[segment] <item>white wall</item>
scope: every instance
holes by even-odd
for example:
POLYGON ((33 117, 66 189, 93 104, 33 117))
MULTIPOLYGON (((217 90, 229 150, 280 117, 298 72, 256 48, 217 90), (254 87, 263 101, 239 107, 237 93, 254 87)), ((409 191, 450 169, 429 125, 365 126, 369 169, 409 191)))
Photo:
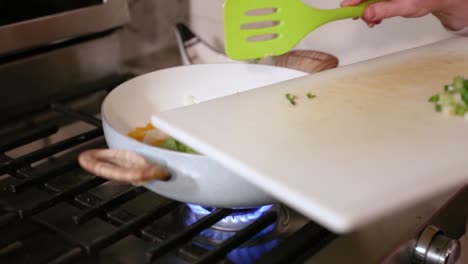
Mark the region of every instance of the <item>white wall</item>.
MULTIPOLYGON (((413 19, 394 18, 383 22, 382 24, 370 29, 361 21, 345 20, 331 23, 320 28, 313 32, 297 46, 297 48, 306 49, 312 49, 331 53, 340 59, 340 65, 344 65, 394 52, 422 45, 446 38, 450 36, 433 16, 427 16, 423 18, 413 19)), ((223 48, 223 33, 222 0, 191 0, 190 13, 190 25, 194 32, 216 47, 223 48)), ((340 0, 304 0, 308 4, 323 8, 333 8, 339 6, 340 0)))

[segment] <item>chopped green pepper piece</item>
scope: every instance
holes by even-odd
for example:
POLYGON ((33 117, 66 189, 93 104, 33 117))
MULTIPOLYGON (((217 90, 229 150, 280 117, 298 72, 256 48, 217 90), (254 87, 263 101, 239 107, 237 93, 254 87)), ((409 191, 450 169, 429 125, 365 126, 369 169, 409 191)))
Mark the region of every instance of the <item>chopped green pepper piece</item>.
POLYGON ((452 105, 454 103, 454 99, 452 94, 448 94, 447 93, 439 95, 439 101, 438 101, 440 104, 445 106, 446 105, 452 105))
POLYGON ((464 116, 467 110, 465 106, 463 105, 458 104, 455 108, 455 114, 459 116, 464 116))
POLYGON ((464 116, 468 115, 468 79, 466 79, 461 75, 455 77, 452 83, 444 86, 444 92, 431 96, 428 100, 429 102, 434 103, 435 111, 439 112, 443 111, 445 107, 450 107, 450 113, 459 116, 464 116))
POLYGON ((463 77, 462 76, 458 76, 454 78, 454 80, 453 85, 456 90, 462 90, 464 87, 464 81, 465 81, 463 77))
POLYGON ((464 104, 468 104, 468 91, 466 90, 465 90, 461 92, 462 100, 466 103, 464 104))
POLYGON ((160 147, 166 149, 181 152, 196 154, 198 154, 196 151, 182 143, 175 139, 171 137, 164 142, 160 145, 160 147))
POLYGON ((434 95, 429 98, 429 102, 433 102, 435 103, 439 101, 440 97, 437 93, 436 95, 434 95))
POLYGON ((307 92, 307 97, 310 99, 312 99, 316 97, 316 95, 309 92, 308 94, 307 92))
POLYGON ((171 137, 169 138, 160 145, 161 148, 163 148, 171 150, 177 150, 177 144, 175 139, 171 137))
POLYGON ((288 93, 285 95, 287 99, 292 105, 296 105, 295 99, 298 98, 294 95, 292 95, 288 93))

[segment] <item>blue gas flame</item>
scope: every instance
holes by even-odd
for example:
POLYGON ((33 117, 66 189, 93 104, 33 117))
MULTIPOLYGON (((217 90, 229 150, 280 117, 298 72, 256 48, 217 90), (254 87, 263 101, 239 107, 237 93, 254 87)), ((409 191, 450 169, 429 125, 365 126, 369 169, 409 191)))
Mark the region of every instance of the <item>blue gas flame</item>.
MULTIPOLYGON (((236 224, 240 222, 247 223, 253 221, 257 219, 262 215, 269 210, 270 210, 273 205, 267 205, 260 207, 257 209, 251 210, 247 212, 243 211, 239 211, 238 213, 234 213, 222 219, 221 222, 225 223, 229 223, 236 224)), ((210 213, 215 210, 211 209, 207 209, 203 207, 200 205, 191 204, 187 204, 194 213, 198 215, 203 216, 210 214, 210 213)))
MULTIPOLYGON (((261 242, 261 243, 249 246, 245 245, 238 247, 227 254, 227 258, 232 262, 236 264, 249 264, 253 263, 266 253, 270 251, 280 243, 281 238, 277 237, 276 239, 261 242)), ((235 225, 241 223, 248 223, 253 222, 260 217, 266 212, 271 209, 273 205, 267 205, 254 209, 242 209, 234 212, 220 221, 224 224, 230 224, 235 225)), ((202 231, 199 235, 213 240, 222 242, 228 239, 237 233, 236 231, 222 231, 210 228, 202 231)), ((190 209, 193 213, 186 220, 186 224, 190 225, 197 221, 197 218, 200 218, 212 213, 216 209, 212 208, 206 208, 202 206, 193 204, 187 204, 190 209), (195 217, 196 214, 199 217, 195 217)), ((251 238, 252 239, 266 235, 276 229, 276 223, 273 223, 251 238)), ((212 245, 199 243, 194 241, 194 243, 208 250, 212 250, 216 247, 212 245)))

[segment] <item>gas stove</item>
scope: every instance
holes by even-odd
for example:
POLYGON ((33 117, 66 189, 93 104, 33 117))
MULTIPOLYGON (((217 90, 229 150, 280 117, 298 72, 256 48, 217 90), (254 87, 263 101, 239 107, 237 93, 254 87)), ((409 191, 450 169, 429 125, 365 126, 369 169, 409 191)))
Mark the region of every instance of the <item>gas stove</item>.
POLYGON ((105 94, 117 85, 134 76, 124 75, 90 84, 80 89, 31 104, 27 107, 5 113, 1 118, 2 127, 0 135, 0 235, 0 263, 233 263, 340 263, 348 258, 353 263, 440 263, 436 262, 414 262, 414 248, 420 247, 423 252, 428 251, 432 241, 439 241, 440 247, 431 250, 439 250, 453 257, 460 247, 451 237, 460 237, 465 230, 467 189, 462 189, 398 214, 350 234, 336 235, 293 210, 281 204, 266 205, 262 207, 246 209, 211 208, 169 200, 143 188, 105 180, 88 174, 79 168, 76 157, 82 150, 105 146, 98 109, 75 104, 89 98, 100 103, 105 94), (444 229, 443 234, 432 226, 444 229))
POLYGON ((58 96, 1 117, 6 131, 1 136, 0 188, 1 211, 0 216, 0 257, 3 263, 59 263, 83 263, 89 261, 100 263, 144 263, 153 261, 157 263, 212 263, 218 261, 225 263, 262 263, 262 258, 266 258, 265 263, 283 263, 284 259, 292 260, 312 253, 327 245, 336 235, 280 204, 247 209, 228 209, 206 208, 199 205, 185 204, 169 200, 140 187, 108 181, 88 174, 81 170, 77 163, 77 155, 84 149, 105 146, 100 121, 93 112, 89 113, 72 108, 73 100, 80 100, 84 97, 99 98, 129 76, 121 76, 110 81, 102 81, 98 84, 91 84, 71 96, 58 96), (282 252, 283 256, 274 262, 267 256, 274 251, 282 252), (24 118, 25 124, 15 129, 10 128, 10 124, 18 124, 24 118), (61 131, 73 130, 75 135, 61 135, 61 131), (280 248, 298 245, 295 249, 285 250, 280 248))
MULTIPOLYGON (((82 150, 106 147, 100 120, 100 106, 106 94, 122 82, 148 71, 171 66, 180 59, 177 46, 163 49, 149 59, 132 61, 138 70, 124 70, 119 60, 119 29, 128 18, 122 0, 103 1, 91 1, 89 7, 69 10, 57 16, 46 16, 0 27, 0 35, 21 26, 19 32, 43 23, 69 22, 69 31, 57 31, 58 36, 48 35, 43 39, 34 39, 34 43, 24 43, 20 50, 0 46, 0 78, 3 82, 2 98, 7 98, 0 107, 0 248, 0 263, 242 263, 361 263, 365 264, 382 263, 450 263, 454 260, 461 260, 458 253, 468 251, 463 244, 467 215, 468 188, 460 188, 414 206, 348 234, 335 234, 282 203, 247 209, 212 208, 170 200, 141 187, 110 181, 88 174, 79 167, 77 157, 82 150), (80 17, 91 23, 97 13, 105 21, 95 29, 89 22, 84 33, 72 23, 80 17), (62 34, 74 31, 65 40, 62 34), (142 65, 150 65, 152 69, 142 69, 142 65)), ((177 39, 184 63, 190 63, 194 53, 189 42, 199 39, 192 31, 188 34, 179 32, 177 39)), ((213 56, 224 61, 224 57, 207 47, 200 49, 213 52, 213 56)))

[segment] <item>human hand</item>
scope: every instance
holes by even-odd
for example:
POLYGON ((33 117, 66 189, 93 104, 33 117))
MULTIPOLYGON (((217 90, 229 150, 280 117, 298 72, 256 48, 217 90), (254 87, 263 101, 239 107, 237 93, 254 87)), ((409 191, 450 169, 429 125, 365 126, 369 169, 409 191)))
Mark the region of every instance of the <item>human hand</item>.
MULTIPOLYGON (((388 0, 369 5, 366 9, 363 16, 363 20, 371 27, 379 23, 386 18, 401 16, 401 17, 412 18, 421 17, 431 13, 437 17, 446 28, 453 30, 459 30, 468 26, 468 0, 388 0)), ((344 6, 356 5, 366 0, 344 0, 341 5, 344 6)))

